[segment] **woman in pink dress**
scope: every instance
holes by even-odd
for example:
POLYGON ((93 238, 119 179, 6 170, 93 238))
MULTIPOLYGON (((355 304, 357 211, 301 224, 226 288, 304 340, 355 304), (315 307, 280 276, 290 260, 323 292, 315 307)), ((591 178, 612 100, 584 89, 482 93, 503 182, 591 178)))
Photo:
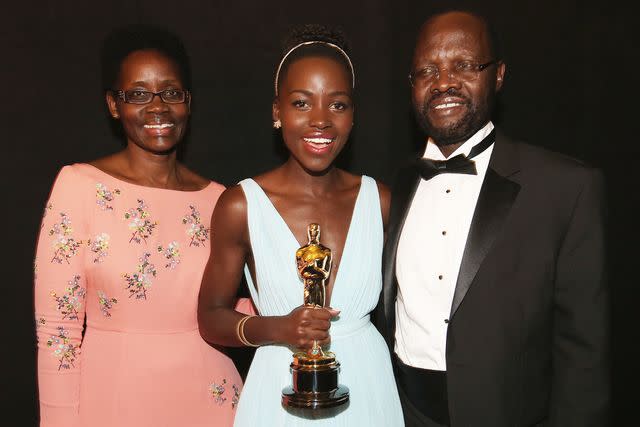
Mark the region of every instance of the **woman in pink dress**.
POLYGON ((106 99, 111 116, 120 122, 127 142, 124 150, 99 160, 62 167, 45 208, 35 261, 35 308, 38 342, 38 375, 41 422, 42 427, 159 426, 231 426, 242 383, 231 359, 201 340, 197 320, 197 299, 201 277, 209 255, 210 238, 209 225, 212 211, 223 187, 192 172, 176 160, 176 149, 185 133, 190 111, 187 60, 179 41, 165 32, 150 29, 122 32, 107 42, 105 52, 106 99))

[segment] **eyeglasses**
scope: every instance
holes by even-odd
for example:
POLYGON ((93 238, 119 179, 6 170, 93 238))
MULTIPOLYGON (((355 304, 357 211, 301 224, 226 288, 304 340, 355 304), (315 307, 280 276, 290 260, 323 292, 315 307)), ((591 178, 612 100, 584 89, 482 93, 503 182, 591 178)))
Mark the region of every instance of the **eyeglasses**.
POLYGON ((122 100, 126 103, 135 104, 147 104, 152 102, 155 96, 159 96, 164 103, 171 104, 177 104, 186 102, 188 99, 190 94, 188 90, 174 89, 167 89, 159 92, 154 92, 142 90, 129 90, 125 91, 121 90, 113 90, 114 95, 122 100))
MULTIPOLYGON (((460 61, 455 63, 453 67, 447 69, 449 77, 453 77, 462 81, 471 81, 477 79, 481 71, 498 62, 497 60, 493 60, 486 63, 480 64, 469 61, 460 61)), ((435 80, 439 79, 441 70, 437 65, 429 65, 427 66, 412 72, 408 75, 411 86, 420 86, 434 81, 435 80)))

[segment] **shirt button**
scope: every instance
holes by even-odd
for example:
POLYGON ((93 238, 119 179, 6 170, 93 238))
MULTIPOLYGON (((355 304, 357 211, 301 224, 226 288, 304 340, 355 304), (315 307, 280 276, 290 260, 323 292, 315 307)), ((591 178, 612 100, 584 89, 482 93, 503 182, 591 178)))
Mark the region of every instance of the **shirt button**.
POLYGON ((450 188, 449 190, 448 188, 446 191, 447 194, 451 192, 450 188))
POLYGON ((447 234, 446 230, 443 230, 442 233, 443 236, 447 234))
POLYGON ((443 275, 439 275, 438 278, 440 280, 444 279, 443 278, 443 275))
POLYGON ((449 323, 449 319, 444 319, 444 323, 447 324, 449 323))

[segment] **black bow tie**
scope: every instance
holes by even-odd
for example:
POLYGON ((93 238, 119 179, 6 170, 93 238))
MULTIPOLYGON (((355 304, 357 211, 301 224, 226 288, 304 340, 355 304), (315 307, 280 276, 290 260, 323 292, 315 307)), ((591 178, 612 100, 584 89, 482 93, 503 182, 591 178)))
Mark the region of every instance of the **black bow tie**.
POLYGON ((416 167, 423 179, 428 180, 439 174, 446 173, 455 173, 477 175, 475 163, 472 159, 487 149, 495 141, 495 128, 479 143, 472 148, 468 156, 461 154, 446 160, 435 160, 424 158, 418 159, 416 163, 416 167))

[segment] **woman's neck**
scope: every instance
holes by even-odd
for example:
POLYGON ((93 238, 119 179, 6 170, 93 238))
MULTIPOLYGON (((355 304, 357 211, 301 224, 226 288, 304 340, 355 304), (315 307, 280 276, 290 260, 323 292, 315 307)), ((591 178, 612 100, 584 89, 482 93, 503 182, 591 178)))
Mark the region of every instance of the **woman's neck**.
POLYGON ((290 158, 281 168, 282 177, 285 185, 291 188, 295 187, 297 191, 311 195, 320 196, 334 191, 339 187, 342 180, 342 174, 340 170, 333 165, 320 173, 314 173, 303 168, 294 158, 290 158))
POLYGON ((183 185, 180 178, 178 164, 175 150, 169 153, 158 154, 149 152, 135 145, 130 143, 123 152, 123 165, 126 170, 126 175, 132 180, 139 184, 147 186, 177 190, 182 189, 183 185))

